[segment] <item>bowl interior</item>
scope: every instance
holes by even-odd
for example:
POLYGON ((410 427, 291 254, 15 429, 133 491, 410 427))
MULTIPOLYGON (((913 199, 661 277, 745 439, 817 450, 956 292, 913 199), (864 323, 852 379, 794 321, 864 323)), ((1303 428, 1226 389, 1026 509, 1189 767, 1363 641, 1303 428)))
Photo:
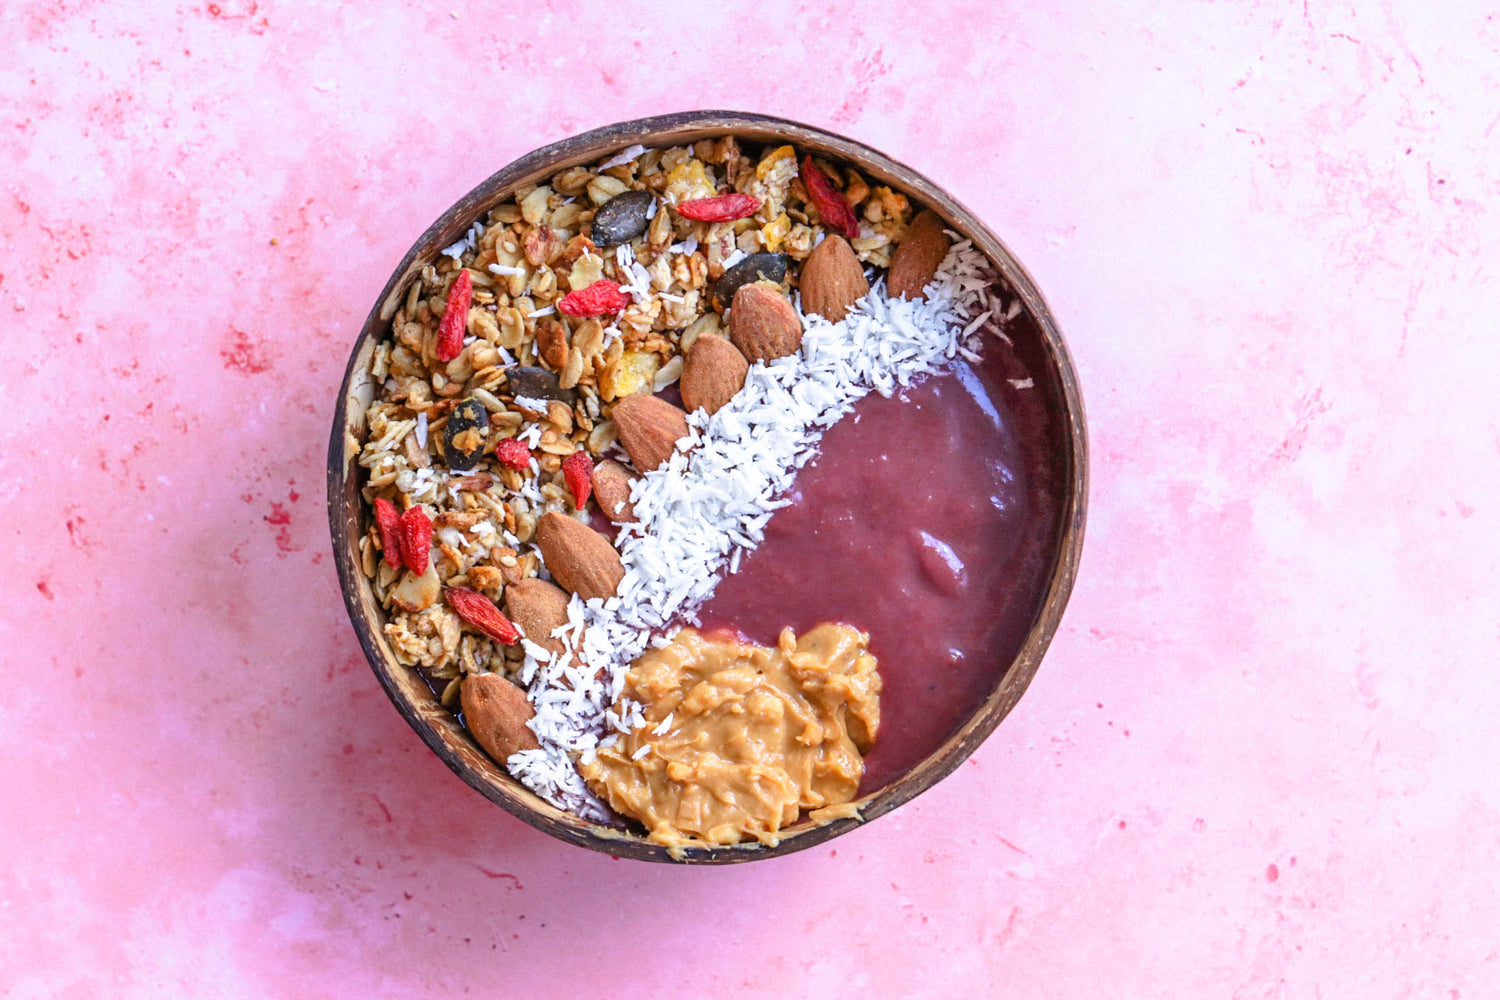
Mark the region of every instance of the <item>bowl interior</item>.
POLYGON ((1006 247, 963 206, 920 174, 859 143, 822 130, 776 118, 735 112, 705 111, 662 116, 607 126, 532 152, 495 173, 443 214, 417 241, 390 278, 366 320, 351 355, 337 403, 328 464, 328 504, 336 565, 351 619, 370 664, 394 704, 430 748, 470 785, 510 813, 561 840, 620 856, 646 860, 713 864, 746 861, 793 852, 824 842, 909 800, 956 768, 1013 708, 1035 673, 1058 624, 1074 580, 1082 543, 1087 490, 1084 416, 1073 366, 1051 313, 1027 273, 1006 247), (369 580, 361 572, 357 545, 365 523, 357 456, 363 440, 365 413, 375 394, 367 372, 375 349, 420 270, 519 185, 540 181, 567 167, 593 162, 632 145, 677 145, 726 134, 761 143, 787 144, 856 165, 866 177, 890 185, 930 207, 986 254, 1024 306, 1020 333, 1012 332, 1016 351, 1035 381, 1036 397, 1047 411, 1045 448, 1052 458, 1058 514, 1046 547, 1046 587, 1020 652, 997 676, 994 690, 964 726, 908 774, 857 801, 859 816, 817 825, 804 822, 787 830, 778 846, 695 847, 676 852, 632 834, 587 822, 542 800, 491 760, 433 694, 419 673, 397 662, 382 632, 384 616, 369 580))

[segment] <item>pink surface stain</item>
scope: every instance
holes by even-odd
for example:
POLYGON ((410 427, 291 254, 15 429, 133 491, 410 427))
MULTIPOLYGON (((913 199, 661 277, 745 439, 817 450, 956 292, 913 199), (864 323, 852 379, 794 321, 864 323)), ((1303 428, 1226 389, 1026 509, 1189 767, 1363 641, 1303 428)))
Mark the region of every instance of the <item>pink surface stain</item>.
POLYGON ((1500 765, 1491 750, 1500 704, 1500 550, 1499 161, 1500 19, 1486 4, 984 5, 672 5, 643 16, 589 2, 388 7, 236 0, 177 6, 21 1, 0 16, 0 362, 11 419, 0 425, 0 523, 5 525, 0 726, 0 994, 7 997, 818 996, 1490 997, 1500 995, 1500 765), (1093 454, 1089 539, 1076 595, 1040 674, 1014 714, 963 768, 913 803, 823 849, 732 870, 651 868, 567 847, 508 817, 454 778, 400 721, 364 664, 337 593, 318 483, 346 350, 391 267, 433 217, 509 159, 583 128, 692 106, 744 107, 834 127, 913 164, 985 218, 1035 275, 1066 331, 1085 389, 1093 454))

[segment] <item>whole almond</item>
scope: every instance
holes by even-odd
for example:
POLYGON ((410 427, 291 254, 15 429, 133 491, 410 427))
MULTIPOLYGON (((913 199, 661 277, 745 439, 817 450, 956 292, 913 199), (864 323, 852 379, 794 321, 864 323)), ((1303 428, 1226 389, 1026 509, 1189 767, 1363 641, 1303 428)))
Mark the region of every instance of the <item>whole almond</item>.
POLYGON ((808 257, 804 263, 799 283, 803 313, 816 313, 833 322, 842 320, 853 303, 868 293, 870 287, 857 256, 843 236, 827 235, 808 257))
POLYGON ((563 641, 552 636, 553 630, 567 623, 568 594, 555 584, 534 577, 522 580, 505 588, 506 614, 528 640, 542 646, 558 656, 566 650, 563 641))
POLYGON ((541 745, 526 722, 534 715, 534 709, 522 690, 498 673, 470 674, 463 681, 460 690, 460 700, 466 726, 479 744, 491 758, 503 766, 510 756, 522 750, 538 749, 541 745))
POLYGON ((728 318, 729 334, 734 346, 752 363, 789 356, 800 349, 803 333, 801 321, 790 301, 776 285, 759 282, 744 285, 735 292, 728 318))
POLYGON ((604 460, 595 465, 592 475, 592 485, 596 501, 600 509, 608 519, 615 523, 628 523, 637 521, 630 495, 631 484, 637 477, 633 472, 621 463, 611 460, 604 460))
MULTIPOLYGON (((688 351, 679 382, 679 387, 684 404, 690 412, 702 408, 712 414, 728 402, 745 384, 749 366, 744 354, 730 341, 716 334, 705 333, 698 336, 688 351)), ((799 323, 798 335, 799 343, 801 332, 799 323)), ((731 330, 735 324, 731 318, 731 330)))
POLYGON ((642 394, 624 398, 614 404, 612 416, 617 428, 621 444, 629 455, 634 466, 642 473, 652 471, 667 461, 675 450, 676 442, 689 434, 685 411, 655 396, 642 394))
POLYGON ((950 248, 950 241, 940 217, 931 210, 924 210, 915 217, 892 255, 887 281, 888 297, 925 300, 925 286, 931 281, 950 248))
POLYGON ((620 557, 608 539, 590 527, 572 518, 554 511, 544 514, 538 521, 535 532, 535 540, 548 570, 561 587, 585 599, 606 598, 614 595, 624 572, 620 557))

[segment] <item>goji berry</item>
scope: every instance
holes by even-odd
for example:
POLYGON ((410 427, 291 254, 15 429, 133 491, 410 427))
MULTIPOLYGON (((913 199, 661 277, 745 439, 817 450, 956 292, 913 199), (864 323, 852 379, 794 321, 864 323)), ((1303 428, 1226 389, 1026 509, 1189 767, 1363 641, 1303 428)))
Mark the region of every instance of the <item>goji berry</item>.
POLYGON ((630 301, 616 282, 606 279, 600 279, 583 289, 571 291, 556 302, 557 311, 576 317, 589 317, 620 313, 630 301))
POLYGON ((731 193, 721 196, 688 200, 676 206, 677 213, 685 218, 697 221, 714 222, 727 222, 754 215, 760 209, 761 201, 755 197, 740 193, 731 193))
POLYGON ((575 509, 583 509, 588 500, 592 490, 592 475, 594 464, 587 452, 580 449, 563 460, 562 467, 567 487, 573 497, 575 509))
POLYGON ((519 471, 525 470, 530 466, 531 454, 530 450, 524 442, 516 438, 508 438, 500 441, 496 446, 495 453, 496 457, 504 467, 519 471))
POLYGON ((400 548, 403 563, 410 572, 416 575, 426 574, 430 560, 430 548, 433 531, 432 524, 420 503, 408 509, 400 518, 400 531, 401 537, 400 548))
POLYGON ((448 362, 458 357, 463 348, 463 340, 467 327, 467 317, 472 297, 472 281, 469 273, 465 268, 451 286, 444 313, 440 322, 436 353, 439 361, 448 362))
POLYGON ((399 526, 400 514, 392 502, 383 498, 377 498, 374 502, 374 514, 382 542, 384 561, 393 567, 401 562, 401 550, 399 526))
POLYGON ((510 645, 520 641, 521 632, 496 606, 490 599, 475 591, 467 588, 446 588, 445 595, 447 602, 460 617, 486 635, 503 644, 510 645))
POLYGON ((809 153, 804 157, 802 175, 804 184, 826 227, 851 240, 859 235, 859 227, 855 215, 842 195, 823 172, 815 166, 809 153))

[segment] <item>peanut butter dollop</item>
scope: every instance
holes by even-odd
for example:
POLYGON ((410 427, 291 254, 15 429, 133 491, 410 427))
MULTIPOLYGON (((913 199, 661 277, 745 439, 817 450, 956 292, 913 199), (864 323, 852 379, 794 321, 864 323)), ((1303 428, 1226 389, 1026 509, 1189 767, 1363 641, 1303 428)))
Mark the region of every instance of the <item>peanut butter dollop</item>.
POLYGON ((646 723, 579 768, 590 788, 620 813, 641 821, 653 841, 675 847, 698 843, 725 845, 752 838, 771 846, 803 810, 825 809, 852 801, 864 771, 863 756, 878 732, 881 680, 865 634, 845 625, 823 624, 797 639, 790 628, 782 632, 776 649, 703 635, 686 628, 667 646, 647 652, 630 667, 621 699, 643 704, 646 723))

